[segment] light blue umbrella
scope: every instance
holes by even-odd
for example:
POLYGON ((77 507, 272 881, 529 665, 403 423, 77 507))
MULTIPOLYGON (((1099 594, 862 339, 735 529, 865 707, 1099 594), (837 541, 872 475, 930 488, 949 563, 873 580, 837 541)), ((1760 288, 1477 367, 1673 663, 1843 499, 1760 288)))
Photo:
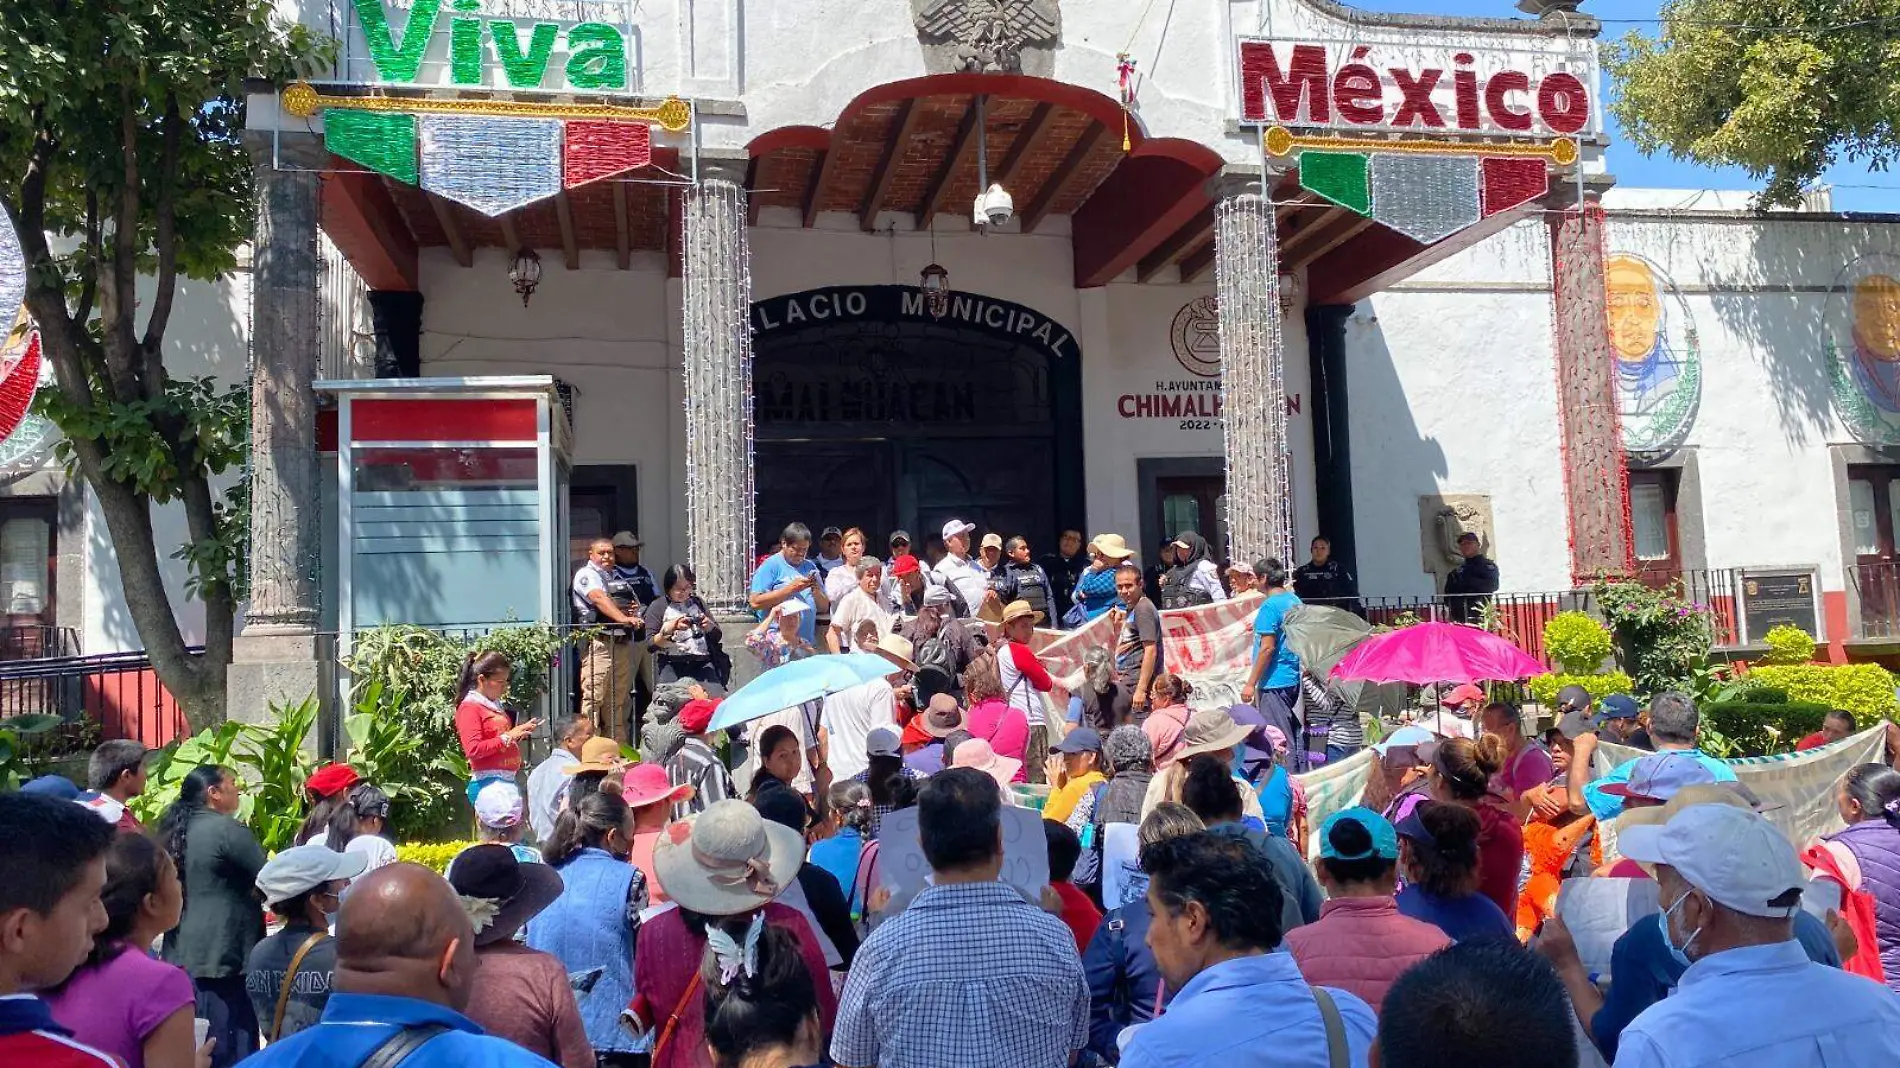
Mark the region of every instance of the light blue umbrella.
POLYGON ((792 707, 881 678, 900 670, 893 662, 878 654, 850 653, 817 655, 779 665, 764 672, 742 686, 721 703, 709 725, 708 730, 732 728, 792 707))

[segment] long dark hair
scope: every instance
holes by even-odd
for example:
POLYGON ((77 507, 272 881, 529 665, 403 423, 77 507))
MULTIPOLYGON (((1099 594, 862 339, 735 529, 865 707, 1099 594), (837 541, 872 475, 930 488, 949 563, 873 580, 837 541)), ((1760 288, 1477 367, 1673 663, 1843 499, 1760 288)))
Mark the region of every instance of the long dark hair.
POLYGON ((330 821, 333 813, 345 798, 342 794, 333 794, 314 801, 295 835, 294 843, 298 845, 306 844, 323 839, 329 832, 330 821))
POLYGON ((227 768, 213 763, 195 766, 180 783, 179 796, 162 814, 159 825, 159 838, 182 875, 185 869, 188 827, 194 817, 208 810, 207 794, 210 789, 220 784, 233 773, 227 768))
MULTIPOLYGON (((749 975, 742 969, 729 984, 722 982, 722 969, 711 948, 706 949, 699 973, 705 989, 704 1030, 716 1068, 736 1068, 758 1051, 792 1045, 807 1022, 816 1023, 819 1013, 815 987, 795 937, 785 929, 765 924, 759 933, 754 970, 749 975)), ((743 946, 751 921, 750 917, 711 920, 743 946)))
POLYGON ((1425 801, 1417 805, 1416 814, 1431 838, 1428 842, 1409 838, 1414 871, 1407 873, 1408 880, 1415 881, 1426 891, 1439 897, 1460 898, 1475 892, 1479 884, 1479 856, 1478 841, 1481 825, 1477 816, 1470 808, 1456 803, 1425 801))
POLYGON ((543 848, 544 858, 551 866, 562 867, 585 848, 603 848, 608 835, 615 831, 625 831, 632 813, 620 795, 606 792, 594 792, 560 813, 543 848))
POLYGON ((489 677, 499 671, 512 670, 512 662, 506 654, 499 651, 480 652, 471 651, 466 658, 456 683, 454 698, 459 704, 474 689, 478 679, 489 677))
POLYGON ((386 829, 389 817, 390 799, 384 791, 371 783, 358 783, 348 791, 346 803, 335 806, 328 819, 326 846, 341 853, 358 834, 360 821, 369 818, 382 818, 386 829))
POLYGON ((1900 829, 1900 771, 1879 763, 1867 763, 1852 768, 1843 779, 1842 788, 1860 806, 1863 822, 1882 818, 1890 826, 1900 829))
POLYGON ((866 781, 873 804, 887 806, 892 804, 894 783, 904 778, 904 762, 902 756, 873 755, 868 757, 866 781))
POLYGON ((107 926, 94 937, 92 948, 82 968, 93 968, 107 963, 129 947, 126 941, 132 934, 145 900, 157 891, 168 856, 154 839, 138 832, 115 835, 106 853, 106 879, 101 895, 101 902, 108 918, 107 926))

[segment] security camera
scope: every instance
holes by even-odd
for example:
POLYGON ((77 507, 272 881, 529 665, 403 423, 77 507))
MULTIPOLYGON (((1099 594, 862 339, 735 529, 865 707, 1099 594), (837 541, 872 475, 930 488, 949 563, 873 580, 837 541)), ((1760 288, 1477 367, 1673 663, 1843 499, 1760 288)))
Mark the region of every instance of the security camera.
POLYGON ((1014 207, 1013 199, 1000 183, 992 183, 974 202, 973 220, 977 226, 1001 226, 1013 219, 1014 207))

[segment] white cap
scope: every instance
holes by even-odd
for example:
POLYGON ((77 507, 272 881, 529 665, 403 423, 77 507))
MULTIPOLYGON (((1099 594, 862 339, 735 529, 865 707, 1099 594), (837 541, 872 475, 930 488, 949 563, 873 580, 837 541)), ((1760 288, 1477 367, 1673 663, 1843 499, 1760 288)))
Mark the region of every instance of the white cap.
POLYGON ((491 828, 506 828, 518 825, 522 818, 524 810, 523 798, 519 789, 512 781, 494 780, 482 787, 475 798, 474 807, 478 820, 483 826, 491 828))
POLYGON ((941 530, 941 538, 946 542, 952 537, 973 532, 976 528, 975 524, 960 520, 952 519, 944 524, 941 530))
POLYGON ((1793 846, 1782 832, 1758 813, 1720 803, 1688 806, 1662 825, 1629 827, 1618 834, 1617 847, 1626 858, 1640 862, 1671 865, 1684 880, 1722 906, 1747 915, 1774 918, 1790 917, 1798 907, 1798 898, 1789 891, 1799 891, 1807 881, 1793 846))
POLYGON ((800 597, 792 596, 779 603, 777 610, 782 617, 796 615, 805 611, 810 607, 800 597))
POLYGON ((336 852, 323 845, 314 843, 285 849, 267 861, 256 876, 255 884, 268 903, 273 905, 296 897, 332 880, 352 879, 363 873, 369 862, 369 854, 360 852, 336 852))

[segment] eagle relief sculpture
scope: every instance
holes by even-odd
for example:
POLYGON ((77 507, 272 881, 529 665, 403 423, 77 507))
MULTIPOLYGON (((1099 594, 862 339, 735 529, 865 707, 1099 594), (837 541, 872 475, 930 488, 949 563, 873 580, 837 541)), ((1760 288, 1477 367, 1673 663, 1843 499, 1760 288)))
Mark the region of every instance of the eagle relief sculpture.
POLYGON ((1060 13, 1055 0, 916 0, 915 24, 922 40, 936 52, 945 52, 955 61, 941 64, 951 70, 977 72, 1023 73, 1023 54, 1025 47, 1054 45, 1060 34, 1060 13))

